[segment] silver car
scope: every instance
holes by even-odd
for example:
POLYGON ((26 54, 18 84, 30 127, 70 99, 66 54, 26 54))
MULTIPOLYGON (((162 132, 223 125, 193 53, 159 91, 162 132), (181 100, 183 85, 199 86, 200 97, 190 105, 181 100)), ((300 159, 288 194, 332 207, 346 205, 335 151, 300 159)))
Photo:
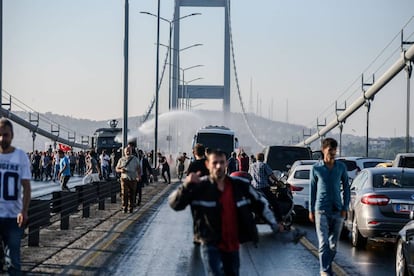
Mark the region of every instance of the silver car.
POLYGON ((346 229, 351 232, 352 245, 356 247, 361 247, 365 246, 368 238, 395 238, 400 230, 409 220, 409 212, 414 209, 414 169, 400 168, 393 168, 370 168, 362 170, 354 180, 351 186, 351 199, 347 218, 344 223, 346 229))

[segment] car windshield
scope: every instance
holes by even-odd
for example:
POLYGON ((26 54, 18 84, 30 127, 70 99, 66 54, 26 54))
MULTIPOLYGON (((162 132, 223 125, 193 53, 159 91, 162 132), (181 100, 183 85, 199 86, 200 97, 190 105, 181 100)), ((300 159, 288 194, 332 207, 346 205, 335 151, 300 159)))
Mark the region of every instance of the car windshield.
POLYGON ((414 188, 414 173, 410 172, 406 172, 402 171, 403 172, 393 173, 388 173, 378 174, 373 176, 373 184, 374 188, 414 188))
POLYGON ((365 168, 369 168, 374 167, 378 164, 384 162, 382 161, 366 161, 368 162, 363 162, 363 167, 365 168))
POLYGON ((410 156, 407 156, 403 158, 401 166, 402 167, 414 168, 414 157, 410 156))
POLYGON ((299 170, 294 173, 294 178, 297 179, 309 179, 310 177, 310 170, 299 170))
POLYGON ((338 161, 342 162, 346 165, 347 169, 347 171, 352 171, 357 169, 357 166, 355 161, 353 161, 342 159, 338 159, 338 161))

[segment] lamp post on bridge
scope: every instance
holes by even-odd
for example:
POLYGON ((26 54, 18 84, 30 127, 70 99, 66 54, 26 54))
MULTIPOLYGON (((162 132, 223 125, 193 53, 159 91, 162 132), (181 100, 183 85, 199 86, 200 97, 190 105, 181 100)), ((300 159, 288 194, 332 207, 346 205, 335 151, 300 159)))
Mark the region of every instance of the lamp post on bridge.
MULTIPOLYGON (((171 80, 171 54, 172 46, 171 48, 172 39, 172 35, 173 25, 175 22, 185 18, 197 15, 201 15, 201 13, 192 13, 178 18, 174 20, 169 20, 160 16, 159 19, 169 24, 169 39, 168 46, 160 43, 158 44, 167 47, 169 52, 169 79, 169 109, 171 109, 171 91, 172 93, 171 80)), ((158 18, 158 16, 152 13, 144 11, 142 11, 139 13, 152 16, 158 18)))
POLYGON ((36 151, 35 150, 35 146, 36 132, 34 131, 32 131, 32 152, 36 151))
POLYGON ((185 103, 186 109, 190 110, 191 108, 189 107, 191 107, 189 98, 188 87, 187 89, 188 84, 195 81, 204 79, 203 77, 200 77, 193 79, 189 81, 184 81, 183 79, 183 81, 185 84, 185 99, 186 99, 185 103))
MULTIPOLYGON (((195 68, 199 67, 203 67, 205 65, 199 64, 197 65, 196 65, 184 68, 178 67, 178 68, 182 73, 182 95, 184 98, 185 94, 184 90, 185 88, 185 71, 195 68)), ((194 45, 187 47, 183 48, 182 50, 183 50, 196 46, 198 46, 198 44, 194 44, 194 45)), ((181 109, 184 109, 184 102, 181 106, 181 109)), ((176 66, 174 65, 170 64, 173 66, 176 66)))
MULTIPOLYGON (((197 65, 196 65, 184 68, 178 68, 181 70, 182 74, 182 95, 184 99, 187 99, 184 97, 188 96, 186 94, 187 89, 185 84, 190 83, 185 81, 185 71, 195 68, 205 66, 201 64, 197 65)), ((184 109, 185 105, 185 100, 182 103, 182 109, 184 109)), ((196 80, 191 80, 193 81, 197 80, 195 79, 196 80)))
MULTIPOLYGON (((203 46, 203 44, 199 43, 193 44, 189 46, 179 49, 171 48, 171 46, 168 46, 160 43, 160 45, 168 48, 170 52, 173 50, 179 52, 179 53, 188 49, 199 46, 203 46)), ((171 95, 172 91, 171 84, 171 80, 173 79, 177 80, 178 84, 180 81, 180 77, 178 74, 178 78, 172 77, 170 74, 169 81, 170 86, 169 95, 169 103, 171 108, 171 95)), ((169 67, 169 71, 171 74, 171 67, 173 66, 181 70, 182 70, 182 68, 176 65, 171 63, 171 61, 168 63, 169 67)), ((179 106, 178 105, 176 101, 175 106, 179 106)), ((200 66, 199 64, 197 67, 200 66)), ((202 64, 201 66, 203 66, 202 64)), ((171 58, 171 55, 170 56, 171 58)))

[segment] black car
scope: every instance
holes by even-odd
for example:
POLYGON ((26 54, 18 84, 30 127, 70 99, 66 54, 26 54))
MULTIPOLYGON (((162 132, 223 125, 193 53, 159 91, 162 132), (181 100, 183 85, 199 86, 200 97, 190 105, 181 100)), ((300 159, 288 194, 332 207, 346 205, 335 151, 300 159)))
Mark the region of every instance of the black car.
MULTIPOLYGON (((410 220, 399 232, 397 241, 396 254, 396 258, 395 267, 396 275, 414 275, 414 220, 410 220)), ((413 218, 413 212, 411 212, 410 217, 413 218)))
POLYGON ((312 154, 311 150, 307 147, 291 146, 267 146, 264 150, 264 163, 268 164, 273 171, 279 171, 280 173, 287 172, 295 161, 300 160, 312 160, 312 154))

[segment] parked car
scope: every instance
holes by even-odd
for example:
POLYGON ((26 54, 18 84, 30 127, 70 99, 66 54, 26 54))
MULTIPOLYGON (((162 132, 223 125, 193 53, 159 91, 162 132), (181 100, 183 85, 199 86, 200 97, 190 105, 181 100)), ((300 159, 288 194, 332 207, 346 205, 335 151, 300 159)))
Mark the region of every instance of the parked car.
POLYGON ((288 172, 288 177, 289 177, 296 167, 296 166, 301 165, 313 165, 318 162, 320 161, 318 160, 298 160, 294 162, 291 166, 288 172))
POLYGON ((414 209, 414 169, 400 168, 369 168, 361 171, 355 179, 350 187, 351 193, 351 198, 347 217, 344 223, 344 227, 351 232, 352 245, 355 247, 364 247, 368 238, 395 238, 400 230, 409 220, 409 212, 414 209))
POLYGON ((381 162, 383 163, 379 163, 374 167, 392 167, 392 162, 381 162))
POLYGON ((293 170, 288 178, 286 182, 290 185, 293 197, 294 207, 295 213, 299 215, 299 216, 308 214, 309 201, 310 183, 310 172, 313 166, 314 165, 297 165, 293 170))
POLYGON ((401 167, 414 168, 414 153, 398 153, 392 163, 392 166, 395 167, 401 167))
POLYGON ((411 212, 410 218, 411 220, 399 231, 397 241, 395 261, 395 267, 396 275, 402 275, 400 276, 409 275, 414 275, 414 226, 413 213, 411 212))
POLYGON ((293 163, 297 160, 308 160, 312 159, 312 154, 311 150, 307 147, 291 146, 267 146, 264 151, 264 163, 268 164, 272 169, 274 171, 279 171, 279 174, 283 173, 288 171, 293 163))
POLYGON ((380 163, 387 162, 388 162, 388 160, 380 158, 355 157, 338 157, 337 159, 345 164, 347 168, 348 174, 349 179, 351 184, 352 182, 360 171, 366 168, 376 167, 375 166, 380 163))

